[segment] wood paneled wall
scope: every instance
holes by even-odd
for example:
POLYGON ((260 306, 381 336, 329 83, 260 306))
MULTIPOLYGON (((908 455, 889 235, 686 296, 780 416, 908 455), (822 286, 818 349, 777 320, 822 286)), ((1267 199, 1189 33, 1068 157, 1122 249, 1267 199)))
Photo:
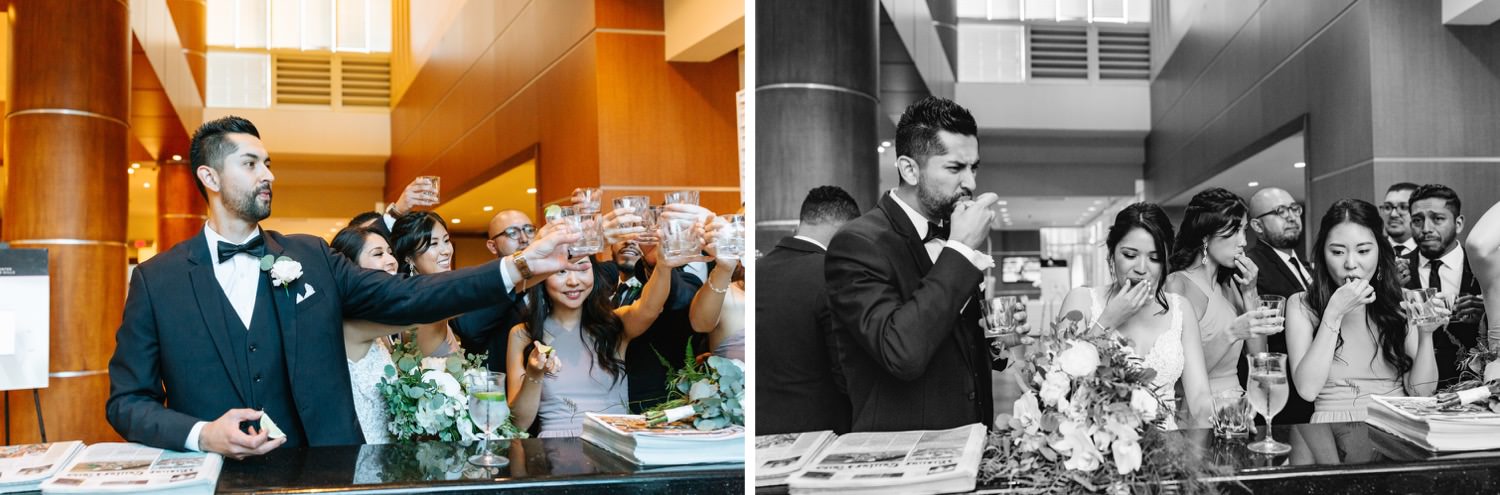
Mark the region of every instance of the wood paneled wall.
POLYGON ((668 64, 664 59, 662 2, 638 0, 469 1, 392 113, 393 151, 387 170, 386 197, 392 201, 414 176, 438 175, 461 189, 444 189, 444 195, 459 194, 533 155, 537 158, 537 205, 567 197, 574 187, 604 186, 610 195, 675 188, 705 188, 703 204, 720 212, 739 208, 735 99, 739 68, 734 54, 703 64, 668 64))
POLYGON ((1391 0, 1347 0, 1319 2, 1264 0, 1256 2, 1204 2, 1204 9, 1152 85, 1152 132, 1147 141, 1147 197, 1159 201, 1192 187, 1271 143, 1267 138, 1305 123, 1310 220, 1315 222, 1330 203, 1347 196, 1371 201, 1382 197, 1389 184, 1400 181, 1439 182, 1455 186, 1476 211, 1500 200, 1496 188, 1467 185, 1500 183, 1500 123, 1500 34, 1491 27, 1454 27, 1442 25, 1438 3, 1391 0))

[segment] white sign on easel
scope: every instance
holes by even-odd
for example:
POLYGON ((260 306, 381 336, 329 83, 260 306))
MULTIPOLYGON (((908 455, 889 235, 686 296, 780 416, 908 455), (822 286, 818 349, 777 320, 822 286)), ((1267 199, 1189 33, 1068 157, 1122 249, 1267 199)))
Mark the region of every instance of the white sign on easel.
POLYGON ((48 387, 50 321, 50 285, 47 249, 0 249, 0 390, 38 389, 48 387))

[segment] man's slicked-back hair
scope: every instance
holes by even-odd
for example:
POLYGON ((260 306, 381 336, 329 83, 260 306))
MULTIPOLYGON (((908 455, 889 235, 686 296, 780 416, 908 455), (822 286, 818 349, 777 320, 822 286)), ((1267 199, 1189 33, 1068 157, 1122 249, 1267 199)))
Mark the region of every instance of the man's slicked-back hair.
POLYGON ((1390 186, 1387 191, 1387 193, 1400 191, 1415 192, 1419 187, 1418 185, 1410 182, 1400 182, 1390 186))
POLYGON ((897 130, 896 149, 898 155, 909 157, 916 161, 920 167, 929 157, 947 152, 938 136, 939 130, 967 136, 977 136, 977 124, 968 110, 952 101, 944 98, 928 96, 906 108, 899 121, 897 130))
POLYGON ((1445 200, 1447 207, 1454 216, 1461 215, 1461 201, 1455 190, 1441 184, 1426 184, 1416 189, 1409 199, 1408 204, 1415 204, 1417 201, 1425 199, 1440 199, 1445 200))
POLYGON ((807 195, 801 207, 799 219, 802 224, 841 224, 856 218, 860 214, 857 203, 846 191, 837 186, 826 185, 813 188, 807 195))
MULTIPOLYGON (((260 138, 259 133, 253 123, 241 117, 231 115, 203 123, 194 134, 190 145, 189 156, 193 171, 199 166, 206 165, 216 170, 222 170, 223 159, 235 149, 226 137, 229 133, 244 133, 260 138)), ((200 178, 194 173, 196 184, 201 195, 207 200, 206 189, 200 178)))

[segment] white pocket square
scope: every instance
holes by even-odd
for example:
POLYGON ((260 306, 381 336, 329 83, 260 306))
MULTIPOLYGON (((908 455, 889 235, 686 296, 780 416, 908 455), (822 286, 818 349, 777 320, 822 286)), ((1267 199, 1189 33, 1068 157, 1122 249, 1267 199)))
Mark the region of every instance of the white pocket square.
POLYGON ((316 292, 314 288, 311 284, 303 284, 306 288, 305 293, 298 295, 295 301, 296 304, 300 304, 306 299, 311 296, 316 292))

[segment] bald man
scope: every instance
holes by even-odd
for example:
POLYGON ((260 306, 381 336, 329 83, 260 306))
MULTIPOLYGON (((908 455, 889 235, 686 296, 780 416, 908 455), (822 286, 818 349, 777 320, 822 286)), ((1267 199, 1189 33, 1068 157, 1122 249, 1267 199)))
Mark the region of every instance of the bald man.
MULTIPOLYGON (((487 353, 486 365, 492 371, 504 372, 506 345, 510 329, 522 321, 522 310, 525 304, 524 297, 511 293, 507 301, 465 314, 451 320, 451 327, 466 353, 487 353)), ((517 210, 503 210, 494 215, 488 225, 486 247, 498 258, 504 258, 526 248, 534 237, 536 228, 527 214, 517 210)))
MULTIPOLYGON (((1257 191, 1249 200, 1250 227, 1256 233, 1257 241, 1246 253, 1260 269, 1257 279, 1258 294, 1287 297, 1306 290, 1312 282, 1312 270, 1298 251, 1302 247, 1304 236, 1304 207, 1288 192, 1279 188, 1269 187, 1257 191)), ((1302 399, 1292 383, 1286 407, 1275 417, 1278 423, 1308 423, 1313 411, 1312 404, 1302 399)), ((1284 332, 1267 336, 1268 351, 1287 353, 1284 332)), ((1242 361, 1240 365, 1242 375, 1247 374, 1242 361)))

